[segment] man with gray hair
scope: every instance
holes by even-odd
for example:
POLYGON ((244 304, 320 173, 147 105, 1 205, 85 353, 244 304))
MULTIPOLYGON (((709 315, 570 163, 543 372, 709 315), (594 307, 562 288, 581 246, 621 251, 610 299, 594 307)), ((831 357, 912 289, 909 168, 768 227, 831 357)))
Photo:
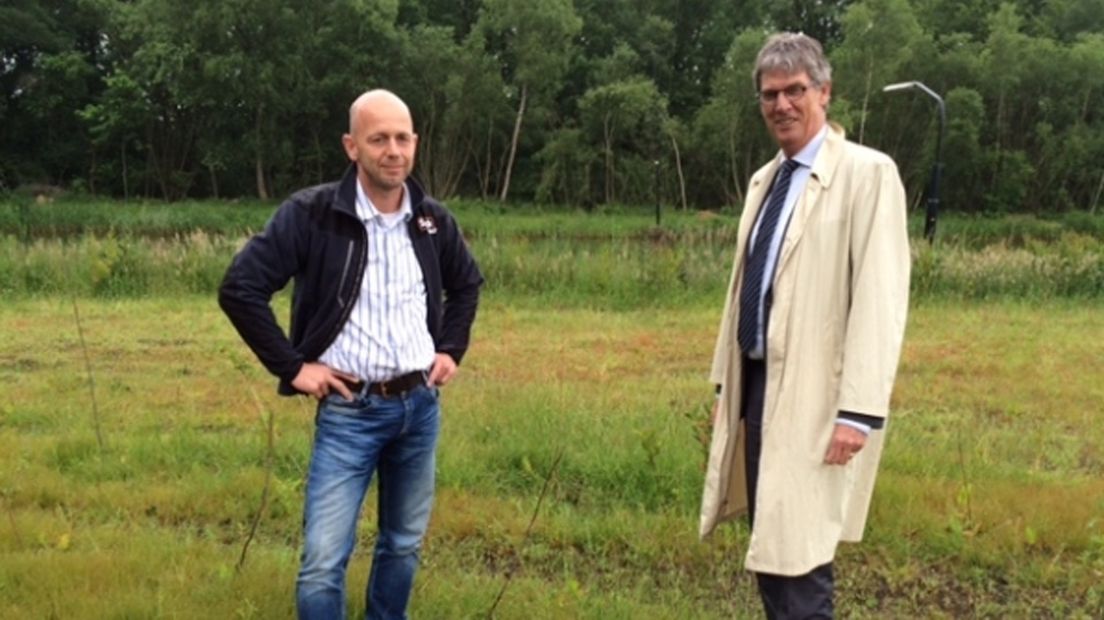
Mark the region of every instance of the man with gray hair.
POLYGON ((757 57, 753 77, 762 116, 781 152, 751 177, 740 225, 732 273, 710 375, 717 389, 712 438, 701 511, 700 535, 707 536, 718 524, 747 512, 751 533, 744 567, 755 573, 766 616, 772 619, 832 618, 833 612, 833 560, 838 542, 861 540, 883 443, 886 417, 902 344, 908 301, 910 263, 904 190, 894 162, 884 154, 846 140, 842 128, 825 119, 831 94, 831 69, 818 41, 804 34, 782 33, 770 37, 757 57))
POLYGON ((300 619, 345 618, 345 571, 354 548, 359 511, 373 474, 378 474, 377 537, 366 593, 368 619, 405 619, 421 543, 429 522, 435 482, 435 452, 440 424, 439 389, 452 379, 466 350, 483 279, 451 214, 411 179, 417 142, 409 109, 399 97, 383 89, 364 92, 350 107, 349 132, 342 137, 349 165, 342 180, 302 190, 283 203, 261 233, 249 240, 230 265, 219 292, 220 304, 244 340, 270 372, 279 378, 280 394, 304 394, 317 400, 314 438, 305 491, 303 552, 296 593, 300 619), (279 326, 269 304, 273 294, 295 278, 289 336, 279 326))

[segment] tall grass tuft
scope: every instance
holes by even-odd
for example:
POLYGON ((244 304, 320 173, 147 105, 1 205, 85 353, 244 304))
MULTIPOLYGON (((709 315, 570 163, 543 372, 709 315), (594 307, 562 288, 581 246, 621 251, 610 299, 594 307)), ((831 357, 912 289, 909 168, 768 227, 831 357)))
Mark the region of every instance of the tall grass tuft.
MULTIPOLYGON (((736 236, 736 217, 709 213, 677 213, 666 219, 663 228, 656 228, 650 215, 641 211, 608 209, 593 213, 565 210, 505 210, 502 206, 460 202, 457 206, 467 235, 487 279, 487 293, 516 302, 565 307, 641 308, 718 302, 727 284, 736 236)), ((72 204, 0 204, 0 294, 16 297, 63 295, 114 298, 191 294, 213 294, 229 261, 249 231, 261 227, 272 207, 197 203, 168 209, 166 205, 72 204)), ((1104 218, 1072 213, 1052 220, 1026 216, 945 218, 934 246, 913 236, 913 296, 917 299, 1095 299, 1104 295, 1104 218)))
POLYGON ((0 293, 19 296, 56 295, 73 295, 85 297, 136 297, 193 293, 210 294, 217 288, 231 256, 241 242, 240 238, 208 235, 200 230, 188 234, 166 239, 154 239, 112 234, 104 236, 83 235, 70 239, 40 239, 25 243, 10 235, 0 239, 0 293))
POLYGON ((1104 295, 1104 241, 1075 232, 1065 232, 1052 242, 1033 241, 1022 246, 1002 241, 974 250, 963 244, 914 245, 912 291, 919 298, 939 297, 969 299, 1018 299, 1039 301, 1057 298, 1098 298, 1104 295))
MULTIPOLYGON (((636 238, 538 238, 489 235, 470 240, 486 278, 488 294, 517 301, 562 307, 599 307, 617 309, 678 306, 688 303, 718 303, 727 285, 733 247, 727 231, 701 231, 636 238)), ((196 231, 170 238, 152 239, 116 234, 23 242, 13 235, 0 238, 0 294, 10 297, 64 296, 119 298, 190 294, 213 295, 226 268, 243 239, 196 231)), ((1104 242, 1093 236, 1067 231, 1051 242, 1035 241, 1019 245, 1004 241, 974 249, 965 243, 913 244, 913 299, 1009 299, 1042 301, 1052 299, 1097 299, 1104 296, 1104 242)))

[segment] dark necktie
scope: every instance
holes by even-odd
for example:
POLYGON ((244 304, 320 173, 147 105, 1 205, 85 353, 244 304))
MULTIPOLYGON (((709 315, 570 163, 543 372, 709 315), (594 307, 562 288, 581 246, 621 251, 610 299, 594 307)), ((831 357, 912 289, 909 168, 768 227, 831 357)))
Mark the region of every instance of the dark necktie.
POLYGON ((767 203, 762 212, 754 246, 748 254, 745 265, 740 297, 740 310, 737 336, 741 351, 748 353, 755 349, 758 334, 763 333, 763 326, 759 321, 759 308, 765 271, 772 238, 779 222, 790 183, 792 173, 799 165, 796 161, 786 160, 782 164, 777 174, 767 203))

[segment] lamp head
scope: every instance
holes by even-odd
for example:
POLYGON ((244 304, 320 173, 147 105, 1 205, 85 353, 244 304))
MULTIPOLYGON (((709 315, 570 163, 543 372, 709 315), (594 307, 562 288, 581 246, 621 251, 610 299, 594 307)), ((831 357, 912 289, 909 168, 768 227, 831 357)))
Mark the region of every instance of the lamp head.
POLYGON ((890 92, 909 89, 914 88, 919 84, 913 80, 908 82, 901 82, 888 85, 883 88, 883 92, 890 92))

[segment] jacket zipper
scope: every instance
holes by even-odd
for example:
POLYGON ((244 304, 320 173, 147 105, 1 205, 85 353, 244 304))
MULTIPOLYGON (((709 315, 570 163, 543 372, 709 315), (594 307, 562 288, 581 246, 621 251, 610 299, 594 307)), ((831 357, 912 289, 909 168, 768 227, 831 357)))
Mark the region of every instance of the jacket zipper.
MULTIPOLYGON (((335 323, 334 327, 319 351, 318 355, 327 350, 334 342, 347 321, 352 309, 355 304, 347 302, 344 306, 339 320, 335 323)), ((363 244, 363 249, 361 253, 357 271, 359 275, 357 279, 358 289, 362 280, 367 258, 368 250, 368 239, 367 232, 361 222, 360 231, 361 237, 363 244)), ((341 295, 344 288, 348 270, 346 269, 342 276, 337 297, 339 304, 341 303, 341 295)), ((352 255, 353 246, 353 242, 350 242, 349 252, 347 253, 346 268, 352 255)))
POLYGON ((337 300, 340 306, 344 307, 346 303, 343 298, 343 293, 347 276, 353 253, 354 247, 354 242, 350 240, 348 247, 346 258, 341 277, 338 291, 337 300))

